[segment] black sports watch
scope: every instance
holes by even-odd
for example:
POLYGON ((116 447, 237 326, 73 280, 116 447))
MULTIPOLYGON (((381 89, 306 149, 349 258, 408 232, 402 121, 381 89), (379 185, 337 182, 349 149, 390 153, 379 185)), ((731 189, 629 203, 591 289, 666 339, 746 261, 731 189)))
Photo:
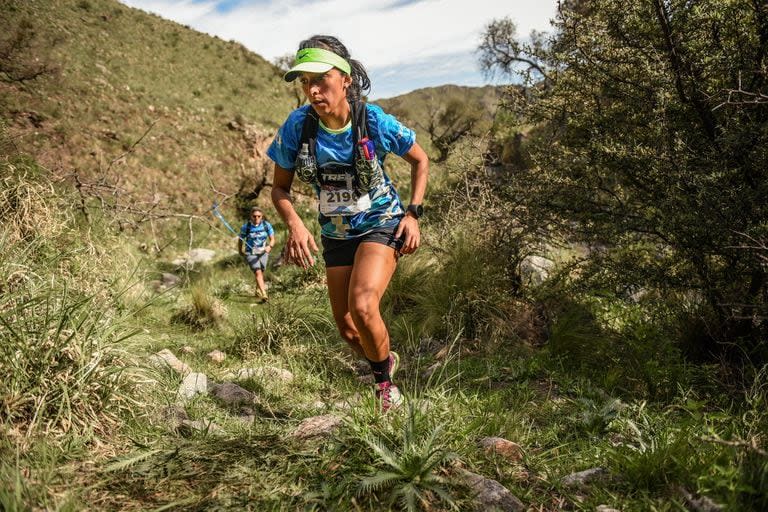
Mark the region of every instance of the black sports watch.
POLYGON ((409 204, 406 210, 406 212, 410 212, 417 220, 422 216, 423 216, 424 210, 422 205, 420 204, 409 204))

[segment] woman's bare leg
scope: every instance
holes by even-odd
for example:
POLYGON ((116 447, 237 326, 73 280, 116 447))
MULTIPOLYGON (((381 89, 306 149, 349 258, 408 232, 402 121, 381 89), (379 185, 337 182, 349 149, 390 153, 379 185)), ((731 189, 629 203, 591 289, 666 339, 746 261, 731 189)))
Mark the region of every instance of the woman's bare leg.
POLYGON ((353 323, 357 330, 359 342, 366 357, 370 361, 383 361, 389 357, 390 343, 388 331, 381 316, 379 308, 381 299, 388 285, 395 270, 397 261, 395 250, 383 244, 372 242, 364 242, 359 245, 351 271, 348 287, 348 307, 353 323))
POLYGON ((330 267, 326 269, 328 291, 334 319, 340 334, 354 352, 361 357, 366 357, 361 345, 358 331, 352 319, 349 309, 348 303, 349 285, 353 266, 342 266, 340 267, 330 267))

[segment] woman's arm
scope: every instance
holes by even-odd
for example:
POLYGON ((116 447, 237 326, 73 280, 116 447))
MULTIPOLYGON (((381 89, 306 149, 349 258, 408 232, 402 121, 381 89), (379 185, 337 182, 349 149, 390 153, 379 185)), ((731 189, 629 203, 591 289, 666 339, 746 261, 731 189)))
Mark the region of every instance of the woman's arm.
POLYGON ((314 264, 313 252, 317 254, 318 250, 316 242, 293 207, 290 195, 290 190, 294 174, 275 164, 271 197, 276 210, 288 227, 289 235, 286 242, 288 262, 292 262, 305 269, 314 264))
MULTIPOLYGON (((421 147, 415 142, 411 148, 403 157, 411 166, 411 193, 410 204, 422 204, 426 189, 429 164, 427 155, 421 147)), ((403 254, 409 254, 415 252, 420 244, 420 233, 418 221, 412 214, 406 212, 398 227, 395 238, 404 237, 404 243, 400 251, 403 254)))

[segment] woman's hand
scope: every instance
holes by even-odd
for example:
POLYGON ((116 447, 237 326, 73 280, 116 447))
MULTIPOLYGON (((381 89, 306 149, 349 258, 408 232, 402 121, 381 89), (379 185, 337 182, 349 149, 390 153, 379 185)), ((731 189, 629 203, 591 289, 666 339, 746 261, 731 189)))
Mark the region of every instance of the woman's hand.
POLYGON ((305 269, 315 264, 312 253, 318 253, 318 247, 312 235, 303 223, 299 223, 290 228, 289 235, 286 243, 287 249, 287 260, 305 269))
POLYGON ((407 214, 401 219, 394 237, 398 239, 402 238, 404 242, 400 250, 400 254, 411 254, 415 252, 420 245, 420 232, 418 220, 412 216, 407 214))

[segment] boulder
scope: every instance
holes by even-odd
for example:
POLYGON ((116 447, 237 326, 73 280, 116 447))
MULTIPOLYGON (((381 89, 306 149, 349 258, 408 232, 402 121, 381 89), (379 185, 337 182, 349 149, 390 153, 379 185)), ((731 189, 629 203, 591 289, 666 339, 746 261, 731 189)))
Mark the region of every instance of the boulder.
POLYGON ((554 267, 554 262, 546 258, 539 256, 531 255, 524 258, 520 264, 520 272, 523 283, 529 286, 540 286, 549 276, 549 274, 554 267))

